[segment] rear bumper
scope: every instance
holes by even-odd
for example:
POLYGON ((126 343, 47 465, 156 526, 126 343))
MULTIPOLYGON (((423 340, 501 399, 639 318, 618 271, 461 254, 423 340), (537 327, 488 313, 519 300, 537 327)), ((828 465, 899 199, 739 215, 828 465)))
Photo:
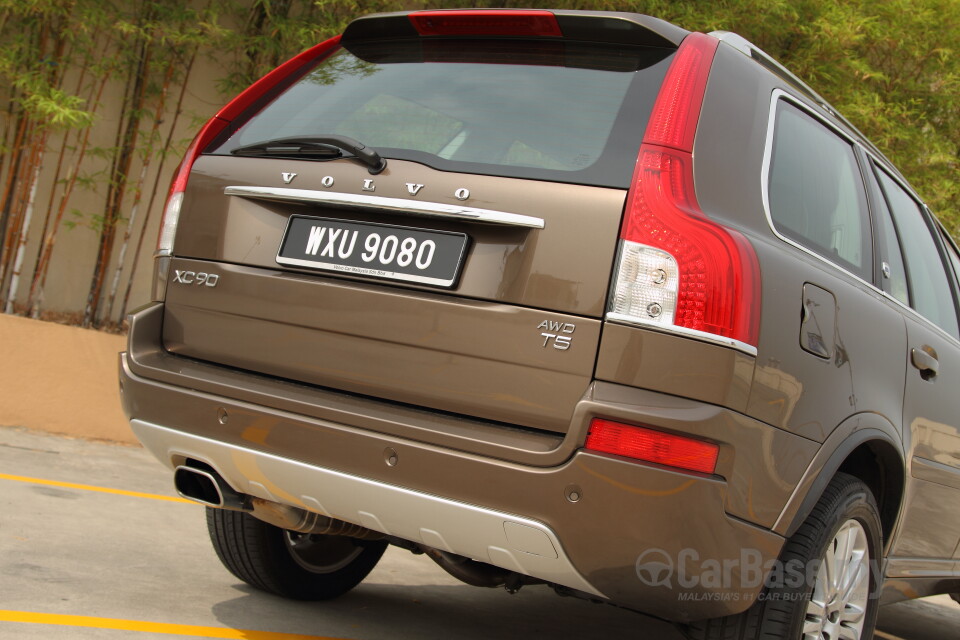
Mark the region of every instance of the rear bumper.
POLYGON ((131 423, 133 431, 147 449, 161 460, 194 459, 212 464, 230 485, 242 493, 278 502, 300 506, 312 511, 361 525, 380 532, 421 543, 434 548, 484 560, 507 569, 604 597, 577 572, 566 555, 555 533, 548 527, 537 521, 345 473, 284 458, 255 449, 220 442, 134 419, 131 423))
MULTIPOLYGON (((578 406, 577 415, 598 415, 672 429, 686 423, 690 432, 714 431, 722 447, 718 476, 692 475, 582 451, 583 429, 572 429, 565 438, 455 420, 444 429, 426 412, 336 393, 168 355, 159 347, 162 306, 156 305, 133 316, 129 352, 121 354, 121 396, 135 434, 156 457, 172 468, 189 458, 208 463, 240 492, 304 508, 589 593, 627 607, 682 621, 733 614, 748 607, 762 591, 757 569, 776 560, 784 540, 766 528, 729 514, 730 505, 752 504, 749 498, 731 498, 745 481, 752 491, 760 473, 768 474, 772 485, 781 484, 784 504, 792 488, 791 465, 773 464, 782 433, 719 408, 601 382, 578 406), (669 565, 667 574, 653 575, 650 570, 657 562, 669 565), (480 441, 478 430, 489 426, 490 440, 480 441), (409 426, 420 415, 422 427, 409 426)), ((809 461, 798 461, 799 475, 809 461)), ((784 505, 765 507, 772 513, 784 505)))

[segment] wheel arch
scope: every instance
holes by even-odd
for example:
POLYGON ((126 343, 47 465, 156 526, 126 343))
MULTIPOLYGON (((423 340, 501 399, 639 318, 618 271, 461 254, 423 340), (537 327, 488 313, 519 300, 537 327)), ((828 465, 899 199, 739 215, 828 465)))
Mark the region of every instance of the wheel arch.
POLYGON ((810 465, 774 526, 774 531, 786 537, 792 536, 809 515, 834 476, 840 471, 858 478, 870 488, 879 507, 884 544, 888 543, 897 523, 904 495, 906 471, 900 434, 889 420, 878 414, 864 413, 849 417, 829 436, 810 465))

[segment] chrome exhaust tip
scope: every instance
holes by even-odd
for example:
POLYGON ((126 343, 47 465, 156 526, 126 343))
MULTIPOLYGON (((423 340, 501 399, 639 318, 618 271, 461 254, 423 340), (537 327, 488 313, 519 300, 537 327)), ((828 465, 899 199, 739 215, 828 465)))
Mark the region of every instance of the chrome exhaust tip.
POLYGON ((174 478, 175 488, 180 496, 207 506, 229 510, 246 511, 250 510, 247 497, 233 490, 216 471, 180 465, 175 469, 174 478))
POLYGON ((211 467, 204 463, 190 460, 184 465, 176 466, 174 474, 174 482, 178 495, 209 507, 244 512, 262 521, 282 529, 301 533, 348 537, 373 540, 384 539, 384 534, 364 527, 292 506, 266 500, 237 492, 211 467), (192 464, 203 466, 186 466, 192 464))

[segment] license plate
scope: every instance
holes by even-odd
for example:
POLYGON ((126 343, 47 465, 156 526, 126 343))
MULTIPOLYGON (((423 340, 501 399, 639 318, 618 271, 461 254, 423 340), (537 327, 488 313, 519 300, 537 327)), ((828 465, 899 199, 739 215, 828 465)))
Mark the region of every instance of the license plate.
POLYGON ((467 245, 467 236, 462 233, 418 229, 392 225, 291 215, 276 260, 280 264, 451 288, 457 280, 467 245))

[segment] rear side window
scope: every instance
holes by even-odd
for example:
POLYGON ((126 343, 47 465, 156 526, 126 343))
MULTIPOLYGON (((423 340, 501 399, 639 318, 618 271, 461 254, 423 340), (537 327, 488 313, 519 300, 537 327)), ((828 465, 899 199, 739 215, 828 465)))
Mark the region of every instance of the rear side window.
POLYGON ((955 337, 960 337, 952 289, 940 251, 920 205, 892 178, 882 170, 877 170, 877 177, 895 224, 902 246, 910 292, 911 306, 922 315, 955 337))
POLYGON ((235 148, 280 138, 334 134, 349 136, 377 150, 384 157, 417 161, 439 169, 617 187, 628 187, 645 125, 672 54, 671 50, 544 42, 477 41, 394 41, 354 44, 321 63, 231 135, 214 153, 227 155, 235 148))
POLYGON ((773 224, 778 232, 865 279, 870 281, 871 245, 864 188, 853 146, 818 121, 787 102, 779 101, 776 119, 768 187, 769 206, 773 224))
POLYGON ((947 251, 948 259, 953 269, 956 282, 960 283, 960 255, 957 250, 955 244, 943 233, 943 241, 947 251))
POLYGON ((904 304, 910 306, 910 299, 906 271, 899 236, 890 210, 882 196, 877 202, 877 220, 881 251, 884 259, 881 265, 882 289, 904 304))

